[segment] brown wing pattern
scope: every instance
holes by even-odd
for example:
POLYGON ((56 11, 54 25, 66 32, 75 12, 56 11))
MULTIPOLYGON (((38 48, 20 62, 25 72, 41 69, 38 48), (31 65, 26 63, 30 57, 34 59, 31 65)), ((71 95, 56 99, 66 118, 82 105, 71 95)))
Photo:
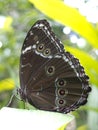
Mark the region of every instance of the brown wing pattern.
POLYGON ((77 59, 72 55, 68 52, 64 52, 63 46, 53 32, 52 32, 48 22, 45 20, 40 20, 32 26, 24 42, 22 49, 20 61, 20 82, 21 86, 20 91, 21 98, 24 100, 27 100, 30 104, 35 106, 36 108, 44 110, 55 111, 65 113, 67 113, 74 110, 80 106, 85 104, 87 101, 88 93, 92 90, 89 86, 89 79, 87 75, 85 74, 84 69, 80 64, 78 59, 77 59))

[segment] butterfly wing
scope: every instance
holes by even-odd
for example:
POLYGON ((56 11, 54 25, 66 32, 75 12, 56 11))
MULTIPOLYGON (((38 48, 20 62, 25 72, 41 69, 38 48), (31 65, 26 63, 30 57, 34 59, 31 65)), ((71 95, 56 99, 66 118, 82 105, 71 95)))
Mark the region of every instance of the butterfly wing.
POLYGON ((63 46, 60 42, 55 36, 53 32, 52 32, 48 22, 45 20, 39 20, 32 26, 26 37, 21 51, 20 64, 20 79, 21 91, 24 91, 21 93, 25 93, 24 92, 27 87, 27 83, 30 82, 30 77, 32 81, 33 72, 34 74, 36 70, 36 69, 40 68, 42 64, 46 61, 46 58, 44 57, 54 57, 52 56, 63 51, 63 46))
POLYGON ((76 58, 68 52, 64 52, 63 46, 60 41, 56 38, 55 34, 52 32, 48 22, 45 20, 41 20, 36 23, 33 26, 28 33, 23 45, 21 54, 20 63, 20 79, 21 89, 20 93, 23 100, 27 100, 30 104, 40 109, 52 111, 56 111, 60 112, 67 113, 73 110, 74 110, 87 102, 88 93, 89 93, 91 89, 90 89, 88 80, 88 76, 85 75, 84 69, 76 58))

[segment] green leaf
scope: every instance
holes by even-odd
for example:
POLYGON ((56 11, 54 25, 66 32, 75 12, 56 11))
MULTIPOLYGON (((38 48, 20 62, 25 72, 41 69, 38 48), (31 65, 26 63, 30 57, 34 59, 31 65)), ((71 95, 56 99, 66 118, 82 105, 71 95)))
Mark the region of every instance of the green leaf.
POLYGON ((85 125, 83 125, 77 128, 79 129, 76 130, 87 130, 87 126, 85 125))
MULTIPOLYGON (((4 24, 0 29, 4 29, 6 31, 11 32, 13 29, 11 25, 13 21, 12 17, 8 16, 3 18, 4 20, 4 24)), ((2 22, 2 19, 1 20, 2 22)))
POLYGON ((14 89, 15 85, 14 81, 10 78, 6 79, 0 81, 0 91, 10 90, 14 89))
POLYGON ((30 2, 36 6, 36 8, 37 8, 45 14, 51 18, 56 20, 67 26, 71 27, 72 31, 73 30, 85 38, 93 47, 98 48, 98 34, 97 30, 93 25, 88 22, 87 21, 85 17, 80 14, 78 10, 69 6, 65 5, 63 1, 57 0, 29 0, 30 2))

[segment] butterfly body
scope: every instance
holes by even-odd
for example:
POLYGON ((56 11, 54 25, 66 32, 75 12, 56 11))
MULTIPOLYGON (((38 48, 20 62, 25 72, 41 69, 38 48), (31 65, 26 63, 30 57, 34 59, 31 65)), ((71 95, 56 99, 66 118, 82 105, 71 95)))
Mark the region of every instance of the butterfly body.
POLYGON ((67 113, 74 110, 87 102, 88 93, 90 92, 89 81, 88 82, 89 79, 87 75, 85 74, 84 69, 80 64, 78 59, 77 59, 72 55, 68 52, 65 52, 62 44, 60 41, 51 30, 49 23, 45 20, 38 20, 32 27, 28 33, 26 37, 22 48, 20 60, 20 84, 21 86, 20 91, 20 95, 23 100, 27 101, 32 105, 39 109, 45 110, 54 111, 65 113, 67 113))

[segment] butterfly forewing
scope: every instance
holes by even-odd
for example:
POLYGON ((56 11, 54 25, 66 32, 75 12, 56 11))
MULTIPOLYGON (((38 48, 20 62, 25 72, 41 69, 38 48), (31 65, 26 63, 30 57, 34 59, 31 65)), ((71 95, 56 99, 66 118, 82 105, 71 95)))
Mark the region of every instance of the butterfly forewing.
POLYGON ((86 103, 87 101, 88 94, 90 91, 89 83, 88 80, 88 76, 85 75, 84 69, 80 64, 78 59, 77 59, 72 55, 68 52, 65 52, 63 48, 64 48, 60 41, 51 30, 49 23, 45 20, 38 20, 32 27, 28 33, 26 37, 22 48, 20 62, 20 83, 21 87, 20 90, 20 94, 22 99, 29 102, 32 106, 33 105, 39 109, 47 110, 52 111, 56 111, 60 112, 67 113, 73 110, 86 103))
POLYGON ((44 21, 46 24, 46 21, 44 20, 40 21, 38 21, 38 22, 34 24, 28 33, 26 37, 22 48, 20 62, 20 79, 21 87, 23 90, 25 85, 26 86, 30 79, 30 77, 32 81, 32 74, 35 73, 36 70, 43 64, 44 60, 45 60, 47 59, 42 57, 48 57, 48 54, 51 58, 54 55, 59 52, 60 47, 58 45, 55 49, 56 40, 55 42, 55 37, 51 35, 51 29, 48 24, 44 25, 44 21), (50 31, 47 30, 49 29, 50 31), (52 43, 52 47, 51 45, 52 43), (51 53, 50 51, 51 49, 51 53), (45 26, 42 26, 43 25, 45 26), (40 56, 41 55, 43 56, 40 56), (38 57, 40 58, 37 58, 38 57))

